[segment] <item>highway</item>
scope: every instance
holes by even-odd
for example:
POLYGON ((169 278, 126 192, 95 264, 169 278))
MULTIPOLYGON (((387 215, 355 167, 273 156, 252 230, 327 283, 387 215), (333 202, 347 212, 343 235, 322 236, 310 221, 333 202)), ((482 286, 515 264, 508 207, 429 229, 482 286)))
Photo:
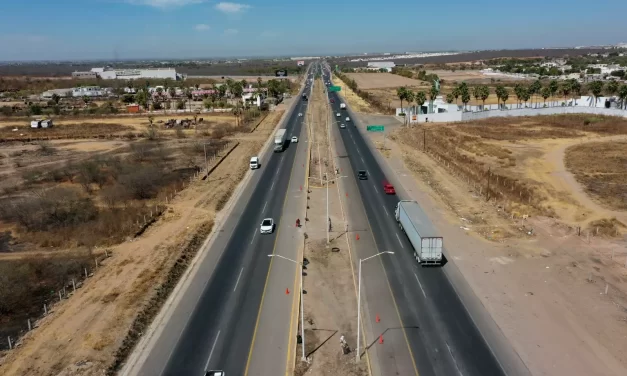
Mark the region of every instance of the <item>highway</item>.
MULTIPOLYGON (((302 141, 296 144, 291 144, 281 153, 269 152, 261 157, 261 169, 252 172, 259 175, 254 177, 233 209, 194 276, 174 308, 171 316, 161 324, 155 337, 137 362, 125 369, 124 375, 203 375, 206 369, 224 370, 228 375, 243 375, 247 373, 247 368, 267 281, 270 274, 272 259, 267 256, 273 253, 282 229, 292 226, 282 220, 284 207, 290 194, 288 190, 297 153, 305 156, 306 144, 302 141), (268 217, 274 218, 276 225, 275 233, 262 235, 258 231, 262 219, 268 217)), ((294 135, 301 136, 304 116, 300 118, 299 113, 306 113, 308 102, 296 97, 297 102, 285 125, 288 140, 294 135)), ((293 289, 297 266, 288 265, 278 270, 290 281, 289 288, 293 289)), ((290 318, 295 297, 292 293, 278 309, 282 308, 286 317, 290 318)), ((284 321, 280 324, 286 326, 284 342, 288 342, 288 328, 284 321)), ((307 84, 303 90, 308 93, 310 88, 307 84)), ((286 346, 282 348, 283 361, 286 346)))
MULTIPOLYGON (((381 185, 386 177, 360 132, 355 126, 356 120, 349 111, 339 109, 342 98, 334 92, 328 95, 335 101, 331 105, 333 114, 342 113, 341 121, 347 125, 340 133, 352 171, 346 173, 355 175, 358 169, 368 170, 369 179, 357 181, 359 192, 378 251, 394 251, 396 255, 380 257, 393 297, 418 375, 505 375, 501 365, 477 328, 444 272, 443 268, 421 268, 412 256, 412 247, 405 235, 399 228, 394 218, 394 210, 399 198, 393 195, 384 195, 381 185), (351 117, 351 122, 345 122, 346 115, 351 117)), ((325 72, 324 81, 330 82, 329 72, 325 72)), ((380 366, 385 371, 385 363, 380 366)))

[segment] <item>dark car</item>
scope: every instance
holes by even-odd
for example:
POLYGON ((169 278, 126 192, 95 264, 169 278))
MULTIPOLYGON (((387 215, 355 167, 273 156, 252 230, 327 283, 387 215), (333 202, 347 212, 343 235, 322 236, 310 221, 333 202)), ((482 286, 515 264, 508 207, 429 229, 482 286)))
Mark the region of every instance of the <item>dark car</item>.
POLYGON ((358 172, 358 176, 359 180, 367 180, 368 178, 367 172, 364 170, 359 170, 358 172))

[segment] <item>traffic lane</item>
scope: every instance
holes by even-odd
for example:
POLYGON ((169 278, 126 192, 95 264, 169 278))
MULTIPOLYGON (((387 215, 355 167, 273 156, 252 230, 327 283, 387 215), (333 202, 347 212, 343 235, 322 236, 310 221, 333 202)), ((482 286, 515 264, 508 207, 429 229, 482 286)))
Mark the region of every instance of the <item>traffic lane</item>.
MULTIPOLYGON (((390 237, 392 233, 398 238, 399 246, 410 251, 402 253, 404 258, 403 262, 393 266, 406 269, 408 265, 413 265, 402 274, 410 278, 413 273, 421 290, 425 299, 427 294, 430 298, 425 306, 430 314, 421 315, 422 319, 429 323, 429 327, 439 328, 432 339, 444 338, 444 344, 440 339, 440 347, 450 354, 453 365, 465 373, 481 375, 487 374, 496 375, 504 374, 498 361, 473 322, 454 289, 440 268, 420 268, 412 256, 412 248, 404 233, 397 226, 393 217, 394 224, 382 235, 390 237)), ((376 194, 371 194, 370 204, 374 203, 378 198, 381 205, 391 211, 396 205, 398 198, 384 194, 381 188, 376 188, 386 179, 358 130, 351 127, 352 138, 360 159, 364 159, 369 169, 369 174, 373 178, 372 186, 376 194)))
MULTIPOLYGON (((149 345, 150 350, 146 356, 126 371, 130 374, 151 375, 160 374, 164 369, 190 319, 209 283, 215 270, 220 267, 219 263, 227 248, 233 233, 237 232, 241 217, 249 215, 251 201, 259 201, 255 198, 260 195, 259 182, 270 178, 273 172, 264 172, 268 170, 272 170, 274 155, 271 150, 268 159, 262 161, 261 169, 256 171, 245 188, 240 199, 234 206, 220 232, 215 234, 215 238, 210 244, 211 249, 199 261, 198 271, 193 276, 181 297, 173 303, 176 307, 172 313, 169 320, 161 323, 155 333, 156 337, 150 340, 155 344, 149 345)), ((291 129, 297 120, 298 108, 303 105, 298 102, 290 109, 291 113, 284 121, 287 129, 291 129)))
MULTIPOLYGON (((245 375, 262 375, 271 376, 285 374, 289 368, 288 362, 293 362, 293 354, 295 335, 292 331, 298 328, 297 320, 299 292, 297 283, 300 269, 297 265, 289 261, 278 258, 273 258, 270 264, 252 343, 245 375), (286 294, 287 287, 291 292, 286 294)), ((296 155, 291 167, 284 166, 291 169, 287 192, 282 207, 282 222, 277 234, 276 244, 272 253, 296 260, 301 260, 304 236, 302 228, 295 228, 295 218, 304 218, 307 202, 307 193, 301 189, 305 185, 305 181, 308 144, 307 133, 301 126, 300 132, 295 131, 295 135, 300 136, 301 141, 297 144, 291 144, 296 150, 296 155)), ((270 259, 267 252, 261 256, 270 259)))
MULTIPOLYGON (((244 254, 253 252, 255 245, 249 244, 251 236, 260 246, 262 250, 272 249, 273 244, 260 240, 268 237, 255 236, 265 208, 274 208, 276 205, 274 201, 285 193, 287 175, 281 167, 286 160, 293 159, 294 152, 289 153, 289 147, 285 152, 273 154, 263 172, 263 176, 240 220, 219 262, 215 272, 209 281, 187 325, 166 366, 166 374, 178 374, 181 370, 200 371, 205 365, 210 351, 222 330, 229 331, 231 326, 237 324, 239 312, 234 312, 235 302, 233 295, 223 286, 234 286, 239 277, 247 281, 251 275, 257 276, 266 274, 268 263, 259 263, 255 265, 243 265, 244 254), (258 267, 265 268, 265 272, 258 272, 258 267), (268 205, 261 206, 260 202, 268 202, 268 205), (278 176, 279 180, 274 179, 278 176)), ((289 132, 293 126, 302 124, 297 120, 286 128, 289 132)), ((234 337, 226 337, 227 344, 234 337)), ((242 316, 242 321, 251 318, 242 316)))
MULTIPOLYGON (((394 299, 387 280, 381 259, 387 257, 395 257, 392 255, 384 255, 362 263, 362 291, 361 312, 362 324, 361 353, 366 352, 370 367, 373 375, 384 375, 391 374, 408 375, 415 374, 413 364, 394 299), (379 335, 384 337, 384 344, 378 344, 379 335)), ((338 165, 342 174, 348 177, 339 180, 340 190, 348 195, 342 199, 345 213, 349 222, 349 239, 354 256, 355 280, 358 278, 359 259, 364 259, 384 250, 378 247, 374 237, 361 199, 357 182, 352 174, 353 169, 348 158, 344 158, 345 153, 338 153, 338 165)), ((337 143, 342 144, 341 136, 337 135, 337 143)))

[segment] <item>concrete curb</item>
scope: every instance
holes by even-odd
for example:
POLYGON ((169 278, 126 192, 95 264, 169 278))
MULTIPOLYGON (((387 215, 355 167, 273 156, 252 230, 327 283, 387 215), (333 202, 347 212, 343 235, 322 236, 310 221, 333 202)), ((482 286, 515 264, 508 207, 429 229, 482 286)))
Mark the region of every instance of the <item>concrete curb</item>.
MULTIPOLYGON (((215 241, 216 235, 220 233, 226 221, 223 219, 229 216, 233 206, 240 198, 244 190, 248 186, 253 174, 249 169, 240 182, 222 210, 216 214, 213 228, 209 235, 192 261, 186 271, 170 294, 160 311, 151 324, 148 330, 142 337, 118 374, 123 376, 135 374, 134 368, 141 365, 145 359, 147 352, 154 344, 159 337, 166 320, 169 319, 182 296, 182 293, 188 288, 192 278, 198 271, 199 267, 207 256, 212 245, 215 241)), ((274 132, 284 126, 286 121, 293 112, 298 102, 297 97, 290 105, 289 109, 285 111, 271 135, 267 139, 260 154, 265 157, 270 151, 270 146, 272 142, 274 132)), ((299 92, 299 97, 304 89, 305 84, 303 83, 299 92)))

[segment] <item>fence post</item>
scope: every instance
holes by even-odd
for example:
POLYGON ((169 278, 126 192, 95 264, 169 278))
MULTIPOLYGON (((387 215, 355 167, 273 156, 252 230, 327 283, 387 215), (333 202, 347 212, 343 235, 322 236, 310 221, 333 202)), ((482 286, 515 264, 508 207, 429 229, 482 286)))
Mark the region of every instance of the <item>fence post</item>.
POLYGON ((60 290, 59 289, 58 293, 60 301, 62 301, 62 294, 60 290))
POLYGON ((77 291, 76 290, 76 288, 75 279, 72 279, 73 292, 77 291))
POLYGON ((28 331, 31 331, 32 329, 31 321, 30 318, 27 320, 28 327, 28 331))
POLYGON ((48 305, 44 303, 44 315, 47 315, 48 313, 47 306, 48 305))
POLYGON ((85 277, 86 280, 88 278, 88 274, 86 266, 84 269, 85 277))
POLYGON ((12 345, 11 338, 10 336, 7 337, 8 341, 9 349, 12 349, 12 345))

